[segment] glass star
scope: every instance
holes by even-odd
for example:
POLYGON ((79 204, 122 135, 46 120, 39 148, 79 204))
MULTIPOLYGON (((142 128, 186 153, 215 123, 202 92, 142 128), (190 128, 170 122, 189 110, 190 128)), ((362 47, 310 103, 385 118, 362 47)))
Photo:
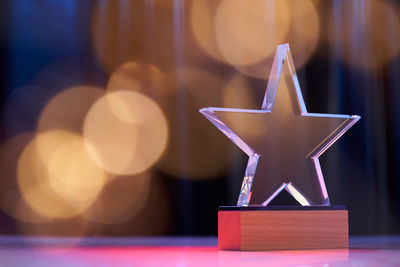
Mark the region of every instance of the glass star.
POLYGON ((318 157, 323 153, 351 127, 359 120, 361 116, 308 113, 302 95, 288 44, 284 44, 277 47, 261 110, 208 107, 199 111, 243 151, 249 157, 237 204, 238 206, 259 205, 266 206, 284 189, 290 194, 303 206, 316 205, 330 205, 330 203, 318 157), (243 122, 251 123, 251 129, 243 127, 243 122))

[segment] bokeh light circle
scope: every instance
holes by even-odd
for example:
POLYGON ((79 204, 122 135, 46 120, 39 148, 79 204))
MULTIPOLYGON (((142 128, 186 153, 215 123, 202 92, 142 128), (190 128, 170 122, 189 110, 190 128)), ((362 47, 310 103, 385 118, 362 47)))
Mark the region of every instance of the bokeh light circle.
POLYGON ((264 59, 274 53, 276 44, 282 42, 288 32, 290 24, 290 9, 287 0, 272 1, 258 0, 247 1, 235 0, 222 0, 216 13, 215 24, 215 32, 218 47, 226 60, 233 65, 244 65, 253 64, 264 59))
POLYGON ((25 147, 34 137, 34 132, 27 132, 7 139, 0 147, 0 172, 2 176, 0 180, 0 206, 7 214, 20 221, 31 222, 43 221, 45 218, 31 208, 20 193, 17 181, 17 164, 20 156, 25 147))
POLYGON ((284 42, 289 44, 294 60, 297 69, 305 64, 314 52, 318 44, 320 37, 320 20, 316 4, 311 0, 304 0, 300 1, 294 0, 289 1, 290 7, 290 27, 284 42))
POLYGON ((200 46, 207 54, 220 61, 225 61, 217 45, 214 24, 215 26, 215 13, 219 2, 214 0, 192 0, 190 13, 191 17, 191 26, 192 32, 197 42, 200 46))
POLYGON ((160 69, 153 65, 148 63, 137 61, 131 61, 122 65, 112 73, 112 74, 107 85, 107 92, 112 92, 120 90, 130 91, 134 91, 139 92, 151 97, 156 100, 161 99, 165 94, 169 93, 171 88, 165 75, 160 69))
POLYGON ((34 210, 47 217, 54 218, 66 218, 75 216, 81 213, 91 205, 96 199, 100 191, 106 180, 106 173, 94 163, 86 152, 86 147, 81 136, 72 132, 62 130, 46 131, 38 135, 25 147, 18 161, 17 171, 19 188, 25 200, 34 210))
POLYGON ((116 91, 105 95, 94 104, 89 111, 85 119, 83 132, 87 142, 87 150, 89 154, 96 163, 107 171, 116 174, 133 174, 143 172, 154 164, 162 154, 166 146, 168 138, 168 128, 165 116, 159 106, 151 99, 137 92, 125 91, 116 91))
POLYGON ((288 6, 289 26, 285 37, 280 40, 269 40, 269 49, 274 49, 269 55, 262 60, 252 64, 242 65, 234 65, 235 68, 242 73, 249 76, 262 79, 267 79, 272 65, 275 49, 276 46, 283 43, 289 43, 294 60, 297 69, 301 68, 310 58, 316 49, 320 38, 320 20, 318 11, 315 3, 311 0, 304 0, 300 1, 294 0, 287 0, 288 6))
POLYGON ((92 203, 97 197, 106 181, 107 177, 106 173, 93 162, 87 153, 85 145, 82 138, 79 135, 79 138, 60 144, 57 148, 49 161, 47 166, 50 184, 55 192, 56 192, 65 199, 82 199, 82 202, 87 203, 92 203))
POLYGON ((86 114, 94 102, 105 94, 105 90, 98 87, 86 85, 82 85, 80 86, 76 86, 63 91, 52 98, 42 111, 37 126, 37 131, 42 132, 50 130, 59 129, 69 130, 77 132, 81 132, 82 130, 83 122, 86 114))

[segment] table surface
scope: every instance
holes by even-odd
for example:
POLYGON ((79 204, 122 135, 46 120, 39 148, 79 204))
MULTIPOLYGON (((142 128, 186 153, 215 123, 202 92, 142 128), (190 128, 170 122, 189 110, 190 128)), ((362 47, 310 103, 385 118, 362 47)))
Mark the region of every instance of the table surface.
POLYGON ((30 237, 0 236, 0 266, 12 267, 17 266, 36 266, 40 267, 53 266, 61 267, 112 266, 201 266, 205 267, 218 266, 249 266, 253 267, 262 266, 395 266, 400 266, 400 236, 350 237, 350 249, 317 250, 250 252, 222 251, 217 250, 217 237, 193 238, 166 237, 132 238, 56 238, 30 237))

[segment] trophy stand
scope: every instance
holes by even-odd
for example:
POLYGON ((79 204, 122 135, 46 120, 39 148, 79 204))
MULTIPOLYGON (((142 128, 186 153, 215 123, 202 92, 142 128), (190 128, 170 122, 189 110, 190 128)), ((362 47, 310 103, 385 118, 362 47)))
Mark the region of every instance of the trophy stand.
POLYGON ((228 206, 219 207, 218 218, 218 245, 220 250, 233 250, 252 251, 275 250, 329 249, 344 248, 348 248, 348 210, 343 206, 295 206, 291 207, 283 206, 269 206, 265 207, 255 206, 244 207, 228 206))
POLYGON ((348 248, 348 212, 345 207, 331 206, 318 158, 351 127, 361 118, 355 115, 308 113, 304 101, 288 44, 284 44, 277 47, 261 109, 243 109, 212 107, 202 108, 200 112, 249 157, 241 188, 237 205, 233 207, 220 207, 218 215, 218 226, 219 248, 226 250, 275 250, 348 248), (285 207, 269 207, 270 202, 285 189, 301 206, 285 207))

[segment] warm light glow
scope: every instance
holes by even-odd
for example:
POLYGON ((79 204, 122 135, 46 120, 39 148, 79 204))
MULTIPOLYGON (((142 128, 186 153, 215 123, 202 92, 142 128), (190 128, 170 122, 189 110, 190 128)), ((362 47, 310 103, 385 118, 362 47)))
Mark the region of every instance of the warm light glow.
POLYGON ((94 222, 111 224, 120 223, 128 220, 137 214, 142 209, 146 202, 147 202, 150 188, 150 174, 145 172, 141 174, 133 176, 124 176, 116 177, 105 186, 95 203, 85 212, 85 216, 94 222))
POLYGON ((60 129, 71 130, 77 132, 81 132, 84 118, 91 105, 105 93, 105 90, 98 87, 83 85, 81 86, 76 86, 63 91, 54 97, 46 106, 41 113, 37 128, 38 131, 41 132, 53 129, 60 129))
POLYGON ((91 224, 82 216, 75 216, 75 217, 59 219, 49 218, 45 221, 30 223, 21 222, 17 223, 15 227, 18 234, 25 236, 37 236, 54 238, 55 237, 74 237, 68 240, 68 244, 64 244, 58 254, 61 255, 65 252, 74 248, 77 244, 78 246, 81 239, 90 233, 91 229, 91 224))
POLYGON ((217 45, 214 26, 215 22, 215 12, 220 1, 210 0, 193 0, 191 8, 191 26, 193 34, 196 40, 203 50, 208 54, 217 60, 224 61, 222 56, 217 45))
POLYGON ((0 207, 9 215, 18 220, 28 222, 35 222, 44 220, 45 218, 37 213, 26 203, 19 190, 17 182, 17 166, 18 160, 24 148, 34 137, 34 133, 30 132, 11 137, 0 146, 0 171, 1 175, 0 184, 0 207))
POLYGON ((220 76, 211 72, 198 68, 186 68, 184 69, 177 69, 174 74, 177 78, 177 83, 179 87, 183 88, 188 91, 195 97, 200 105, 204 105, 207 103, 212 103, 209 105, 221 105, 221 93, 226 83, 226 81, 220 76))
POLYGON ((49 176, 49 181, 54 191, 64 198, 78 200, 85 203, 91 203, 96 199, 106 180, 107 176, 104 171, 97 166, 90 158, 86 151, 84 140, 80 137, 73 140, 60 144, 54 152, 51 158, 48 162, 47 168, 49 176))
POLYGON ((84 143, 81 136, 72 132, 60 130, 50 131, 37 135, 24 149, 19 159, 17 169, 19 189, 27 203, 35 210, 41 214, 53 218, 66 218, 78 215, 91 205, 96 199, 106 179, 106 174, 94 164, 86 153, 84 143))
POLYGON ((281 43, 288 32, 290 24, 290 8, 287 0, 272 1, 258 0, 247 1, 235 0, 222 0, 216 13, 215 24, 215 32, 218 47, 226 60, 233 65, 246 65, 255 63, 273 54, 277 43, 281 43))
MULTIPOLYGON (((176 13, 178 5, 172 1, 159 0, 153 1, 136 1, 115 0, 111 1, 98 1, 93 6, 93 11, 91 19, 91 33, 94 49, 101 65, 106 71, 110 72, 118 68, 125 63, 134 60, 144 60, 163 67, 169 67, 174 66, 175 53, 174 55, 175 44, 185 38, 183 34, 176 38, 174 32, 184 28, 184 24, 176 23, 177 17, 176 13)), ((180 11, 184 14, 184 7, 183 2, 179 6, 180 11)), ((181 49, 179 53, 185 53, 181 49)))
MULTIPOLYGON (((294 0, 290 0, 290 26, 289 31, 284 39, 284 43, 289 43, 295 64, 297 69, 304 65, 308 60, 317 47, 320 35, 320 20, 315 3, 311 0, 304 0, 300 1, 294 0)), ((262 78, 267 78, 264 72, 262 78)))
MULTIPOLYGON (((250 79, 240 74, 237 74, 232 78, 224 89, 223 100, 223 106, 230 108, 255 109, 260 109, 265 91, 265 85, 260 84, 258 85, 253 85, 250 83, 250 79)), ((244 116, 239 118, 237 115, 235 119, 230 121, 238 132, 236 133, 240 136, 243 135, 248 136, 248 135, 256 137, 259 136, 265 136, 267 132, 267 127, 261 118, 244 116)), ((227 119, 229 120, 229 115, 227 119)))
MULTIPOLYGON (((163 235, 168 234, 170 218, 172 210, 171 209, 168 191, 162 181, 154 177, 156 179, 151 179, 150 184, 150 189, 146 200, 143 206, 139 210, 135 210, 136 213, 128 220, 118 225, 118 229, 114 229, 113 233, 118 233, 126 236, 127 234, 134 235, 163 235)), ((114 189, 118 188, 124 184, 130 184, 123 181, 120 181, 116 183, 123 183, 118 186, 117 184, 112 185, 114 189)), ((106 214, 113 214, 110 212, 106 212, 106 214)))
MULTIPOLYGON (((281 43, 290 43, 292 48, 293 57, 297 67, 300 67, 306 63, 314 51, 318 43, 320 26, 318 13, 314 3, 310 0, 299 1, 293 0, 287 0, 288 4, 288 10, 287 15, 290 16, 290 24, 286 36, 279 42, 274 43, 273 46, 279 45, 281 43)), ((263 79, 267 78, 270 71, 270 66, 272 65, 273 55, 272 52, 269 56, 253 64, 245 65, 235 65, 235 68, 244 74, 254 77, 263 79)))
POLYGON ((92 37, 95 50, 103 67, 109 71, 115 69, 127 61, 139 58, 144 48, 145 38, 144 40, 145 33, 143 25, 145 13, 143 9, 143 5, 137 1, 126 1, 116 0, 114 1, 100 1, 93 7, 92 22, 92 37))
POLYGON ((107 85, 107 92, 114 92, 120 90, 130 91, 134 91, 139 92, 151 97, 155 100, 159 100, 172 89, 169 85, 168 81, 164 73, 158 68, 153 65, 147 63, 136 61, 132 61, 122 65, 115 71, 112 74, 107 85))
POLYGON ((84 122, 84 135, 87 141, 87 151, 92 158, 99 166, 112 173, 119 174, 133 174, 143 172, 154 164, 162 154, 165 148, 168 137, 168 129, 166 120, 162 111, 154 101, 147 97, 136 92, 124 91, 118 91, 108 94, 98 100, 89 111, 84 122))
MULTIPOLYGON (((256 86, 251 84, 251 79, 241 74, 235 74, 231 79, 226 85, 223 91, 223 106, 230 108, 253 109, 258 109, 261 107, 263 98, 265 93, 266 82, 263 82, 265 86, 256 86)), ((263 85, 260 82, 259 85, 263 85)))
POLYGON ((400 21, 399 17, 400 11, 395 5, 383 0, 371 0, 366 2, 341 1, 340 3, 335 3, 336 7, 331 9, 328 18, 328 29, 326 37, 330 44, 331 48, 342 60, 351 65, 363 70, 374 71, 380 70, 382 66, 398 55, 400 51, 400 46, 396 44, 400 43, 400 21))
POLYGON ((175 83, 178 88, 182 88, 182 92, 177 91, 175 95, 171 95, 164 103, 165 110, 170 124, 170 140, 165 154, 157 165, 160 169, 174 177, 181 177, 187 179, 211 179, 217 177, 227 169, 231 154, 229 148, 230 144, 223 139, 223 136, 216 135, 214 130, 207 121, 200 116, 198 112, 199 108, 209 103, 216 105, 221 105, 221 92, 226 82, 222 78, 215 74, 201 69, 193 68, 184 68, 175 70, 171 76, 177 77, 175 83), (185 95, 185 101, 183 106, 181 101, 181 95, 185 95), (182 124, 182 116, 184 116, 186 123, 182 124))

